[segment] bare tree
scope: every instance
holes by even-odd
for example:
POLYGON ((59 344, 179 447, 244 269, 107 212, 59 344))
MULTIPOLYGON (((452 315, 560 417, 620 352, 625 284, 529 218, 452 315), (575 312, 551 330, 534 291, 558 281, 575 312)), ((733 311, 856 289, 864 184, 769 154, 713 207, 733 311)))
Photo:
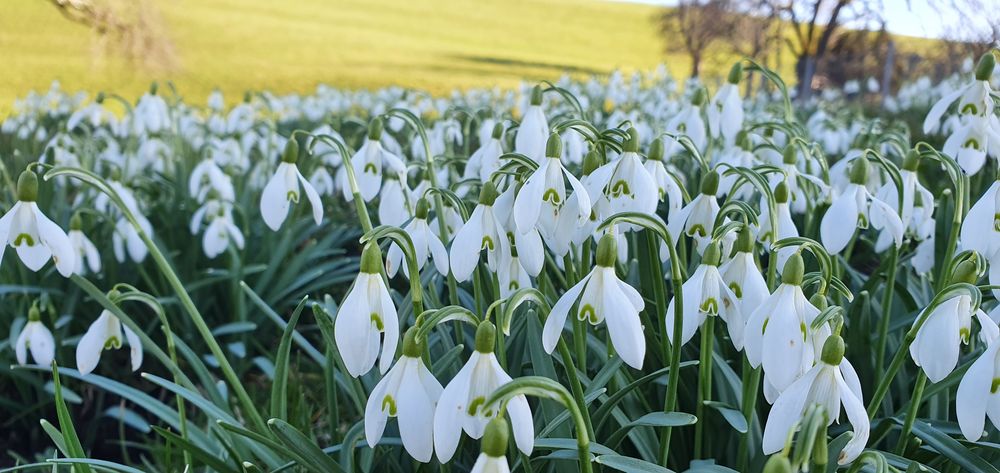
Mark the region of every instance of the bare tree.
POLYGON ((47 0, 67 19, 90 28, 103 48, 111 52, 122 56, 128 61, 140 64, 148 69, 159 71, 175 69, 177 61, 173 44, 170 40, 163 22, 152 0, 47 0))
POLYGON ((733 10, 733 0, 680 0, 676 6, 664 10, 659 19, 660 30, 666 40, 666 52, 681 52, 687 54, 692 62, 691 77, 699 77, 702 62, 709 47, 721 39, 731 35, 735 16, 733 10))

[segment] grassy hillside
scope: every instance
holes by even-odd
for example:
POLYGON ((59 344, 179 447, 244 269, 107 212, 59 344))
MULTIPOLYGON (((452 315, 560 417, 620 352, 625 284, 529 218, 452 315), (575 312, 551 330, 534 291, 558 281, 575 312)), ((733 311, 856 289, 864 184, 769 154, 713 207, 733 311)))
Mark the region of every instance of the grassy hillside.
MULTIPOLYGON (((595 0, 320 0, 160 0, 156 2, 175 46, 180 68, 159 78, 121 61, 94 52, 102 50, 88 29, 64 19, 46 0, 16 0, 5 4, 0 20, 0 56, 4 65, 0 78, 0 110, 8 109, 14 98, 34 89, 45 89, 53 79, 59 79, 65 89, 112 90, 130 95, 145 89, 153 78, 170 79, 190 98, 200 98, 216 87, 230 93, 231 100, 249 88, 280 91, 309 91, 319 83, 355 88, 375 88, 393 84, 417 87, 440 93, 461 86, 512 86, 521 78, 554 78, 564 73, 603 73, 617 67, 648 68, 667 60, 675 74, 685 74, 690 66, 682 56, 665 56, 653 22, 657 7, 595 0)), ((707 70, 724 70, 733 58, 717 58, 707 70)))

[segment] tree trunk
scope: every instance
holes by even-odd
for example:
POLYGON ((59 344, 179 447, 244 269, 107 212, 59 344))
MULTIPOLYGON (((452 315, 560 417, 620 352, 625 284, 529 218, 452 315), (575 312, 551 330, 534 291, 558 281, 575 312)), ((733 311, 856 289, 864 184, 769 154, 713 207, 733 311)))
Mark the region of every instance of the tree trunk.
POLYGON ((701 54, 692 54, 691 58, 692 60, 692 65, 691 78, 695 78, 699 77, 700 73, 700 67, 702 59, 701 54))

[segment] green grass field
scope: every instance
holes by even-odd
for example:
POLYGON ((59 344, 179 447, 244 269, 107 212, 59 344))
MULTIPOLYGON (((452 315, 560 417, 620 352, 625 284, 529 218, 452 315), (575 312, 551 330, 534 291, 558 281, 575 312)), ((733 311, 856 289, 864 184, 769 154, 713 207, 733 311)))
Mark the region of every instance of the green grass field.
MULTIPOLYGON (((14 98, 34 89, 46 89, 55 78, 68 90, 111 90, 130 97, 146 88, 153 79, 172 79, 184 95, 199 100, 215 88, 223 89, 233 101, 246 90, 309 91, 320 83, 351 88, 377 88, 389 85, 403 85, 443 93, 455 88, 515 85, 520 79, 553 79, 566 72, 579 74, 604 73, 617 67, 649 69, 666 60, 678 77, 686 74, 690 66, 683 56, 666 56, 654 22, 658 7, 596 0, 300 0, 163 0, 156 2, 174 44, 179 68, 159 77, 104 53, 88 28, 66 20, 46 0, 14 0, 6 3, 0 19, 0 55, 4 67, 0 77, 0 110, 8 110, 14 98)), ((707 65, 708 73, 725 70, 733 58, 716 58, 707 65)))
MULTIPOLYGON (((175 48, 177 67, 169 73, 156 74, 107 52, 88 28, 63 18, 49 0, 7 0, 0 15, 0 115, 10 110, 14 99, 32 90, 45 90, 57 78, 65 90, 112 91, 131 98, 148 87, 151 81, 171 79, 189 100, 199 103, 215 88, 225 91, 231 103, 248 90, 268 90, 278 93, 312 91, 320 82, 339 87, 374 89, 390 85, 410 86, 439 94, 458 88, 513 86, 523 79, 554 79, 565 73, 584 75, 606 73, 614 69, 650 69, 663 62, 678 79, 689 73, 690 63, 683 54, 666 54, 656 24, 659 6, 599 0, 153 0, 175 48)), ((724 75, 736 57, 731 54, 709 54, 702 69, 707 77, 724 75)), ((906 46, 925 47, 927 40, 904 37, 906 46)), ((787 79, 792 74, 788 63, 781 72, 787 79)))

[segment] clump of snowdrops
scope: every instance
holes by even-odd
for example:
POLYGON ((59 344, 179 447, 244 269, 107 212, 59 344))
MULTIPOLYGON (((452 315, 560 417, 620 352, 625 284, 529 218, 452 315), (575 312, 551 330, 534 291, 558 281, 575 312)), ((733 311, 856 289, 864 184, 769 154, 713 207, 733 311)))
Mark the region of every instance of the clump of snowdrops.
POLYGON ((56 450, 46 460, 17 467, 112 470, 311 471, 852 471, 997 471, 1000 418, 1000 333, 995 298, 1000 291, 1000 184, 996 159, 1000 144, 992 52, 927 111, 922 133, 944 139, 943 147, 913 141, 906 125, 821 103, 793 104, 779 76, 749 60, 739 62, 715 91, 692 81, 680 93, 663 72, 597 81, 535 84, 519 96, 474 91, 445 100, 399 91, 348 93, 324 88, 307 97, 258 94, 227 111, 219 94, 198 110, 154 87, 121 117, 109 112, 103 95, 89 104, 56 93, 58 108, 27 99, 1 129, 17 155, 3 162, 10 206, 0 221, 4 275, 24 310, 10 334, 19 377, 50 377, 55 419, 40 424, 56 450), (113 460, 96 456, 79 434, 70 384, 95 387, 118 400, 107 416, 138 432, 113 460), (342 254, 328 236, 331 218, 356 229, 358 258, 344 279, 321 277, 342 254), (222 344, 221 336, 245 330, 260 353, 248 367, 245 345, 222 344), (247 301, 277 325, 261 327, 225 317, 246 312, 247 301), (775 92, 745 99, 740 86, 761 74, 775 92), (199 295, 190 275, 225 293, 224 303, 199 295), (57 318, 65 294, 92 309, 57 318), (183 259, 199 251, 208 270, 184 270, 183 259), (278 294, 262 298, 279 276, 287 277, 278 294))

